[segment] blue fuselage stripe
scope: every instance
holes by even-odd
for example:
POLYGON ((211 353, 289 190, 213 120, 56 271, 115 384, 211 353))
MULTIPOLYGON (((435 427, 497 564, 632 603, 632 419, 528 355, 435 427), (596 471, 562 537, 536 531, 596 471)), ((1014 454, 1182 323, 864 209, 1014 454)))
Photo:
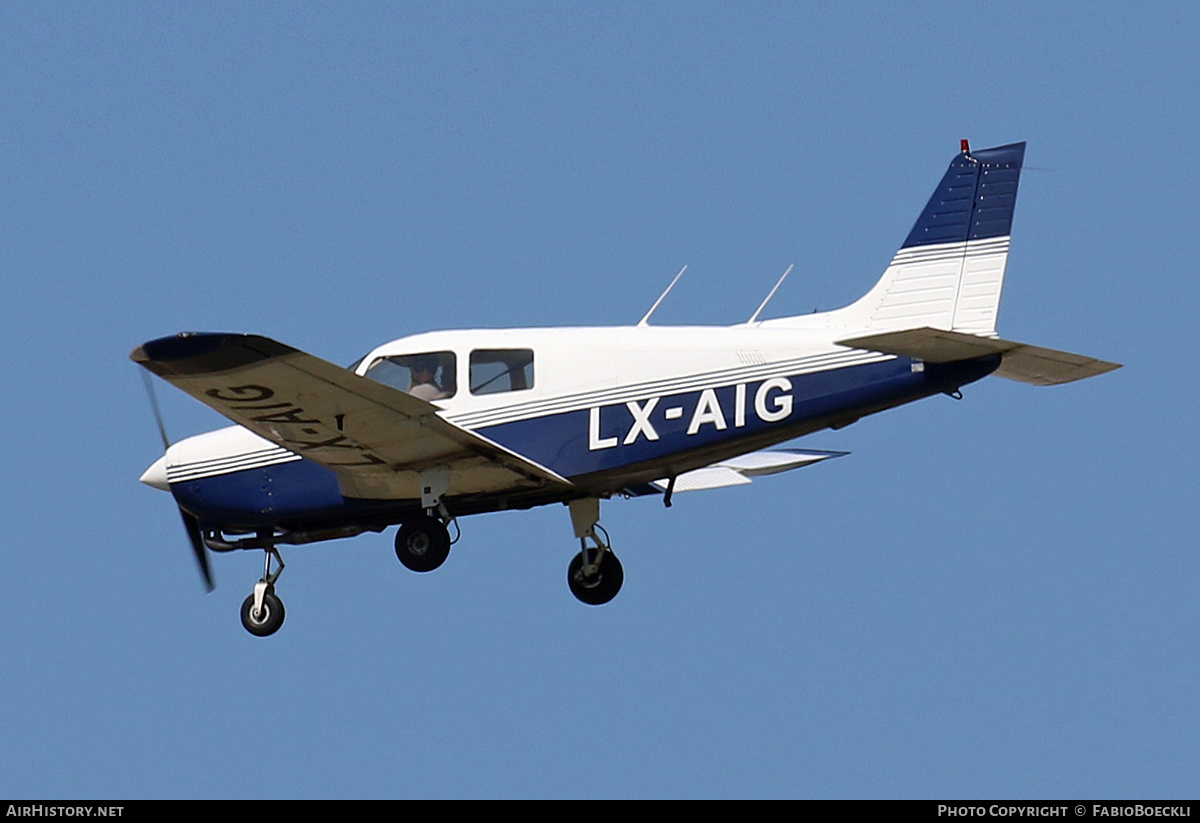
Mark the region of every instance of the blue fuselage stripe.
POLYGON ((568 478, 661 459, 731 439, 756 435, 767 429, 827 415, 849 407, 873 405, 892 396, 908 393, 923 383, 923 373, 914 373, 908 359, 891 360, 801 375, 735 384, 635 401, 633 405, 645 420, 639 428, 635 411, 626 402, 527 419, 479 429, 482 435, 568 478))

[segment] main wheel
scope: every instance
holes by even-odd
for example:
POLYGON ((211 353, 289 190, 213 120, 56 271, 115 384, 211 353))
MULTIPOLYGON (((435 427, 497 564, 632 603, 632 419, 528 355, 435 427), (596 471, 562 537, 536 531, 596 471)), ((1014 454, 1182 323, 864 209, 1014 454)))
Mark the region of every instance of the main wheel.
POLYGON ((612 600, 620 590, 623 582, 623 569, 617 557, 610 551, 606 551, 598 568, 590 573, 585 573, 585 564, 583 551, 576 555, 569 565, 567 576, 568 585, 573 595, 585 604, 594 605, 602 605, 612 600))
POLYGON ((446 560, 450 550, 450 536, 445 526, 437 519, 427 516, 420 516, 402 524, 396 535, 395 542, 395 549, 397 557, 404 566, 413 571, 426 572, 436 569, 446 560))
POLYGON ((262 637, 268 636, 276 632, 284 622, 285 614, 283 603, 274 593, 273 589, 268 589, 264 594, 262 608, 256 615, 254 611, 254 598, 253 594, 247 597, 241 608, 241 620, 244 627, 251 634, 262 637))

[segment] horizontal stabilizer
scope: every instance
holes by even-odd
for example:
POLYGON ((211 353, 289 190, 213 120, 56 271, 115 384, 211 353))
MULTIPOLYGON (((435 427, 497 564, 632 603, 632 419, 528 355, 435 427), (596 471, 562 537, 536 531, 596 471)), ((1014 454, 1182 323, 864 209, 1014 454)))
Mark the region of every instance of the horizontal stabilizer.
POLYGON ((1034 346, 1018 342, 926 327, 871 335, 837 341, 838 345, 904 356, 932 363, 945 363, 967 360, 1001 353, 1003 360, 995 374, 1012 380, 1041 386, 1062 384, 1116 370, 1121 365, 1077 354, 1034 346))
MULTIPOLYGON (((830 458, 844 456, 849 452, 793 449, 789 450, 764 450, 735 457, 706 467, 681 474, 675 478, 674 492, 690 491, 749 484, 753 478, 782 472, 819 462, 830 458)), ((669 484, 669 479, 661 479, 650 484, 660 491, 665 491, 669 484)))

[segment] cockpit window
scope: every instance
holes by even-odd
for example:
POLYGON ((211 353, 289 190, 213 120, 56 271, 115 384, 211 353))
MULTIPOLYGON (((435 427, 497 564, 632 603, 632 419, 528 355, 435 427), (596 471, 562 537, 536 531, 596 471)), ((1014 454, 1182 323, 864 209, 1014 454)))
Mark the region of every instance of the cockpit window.
POLYGON ((532 349, 508 349, 506 350, 474 350, 470 356, 470 393, 477 395, 532 389, 534 377, 532 349))
POLYGON ((364 376, 406 392, 418 398, 431 401, 453 397, 456 392, 456 359, 454 353, 449 351, 439 351, 407 355, 395 355, 378 359, 369 366, 364 376))

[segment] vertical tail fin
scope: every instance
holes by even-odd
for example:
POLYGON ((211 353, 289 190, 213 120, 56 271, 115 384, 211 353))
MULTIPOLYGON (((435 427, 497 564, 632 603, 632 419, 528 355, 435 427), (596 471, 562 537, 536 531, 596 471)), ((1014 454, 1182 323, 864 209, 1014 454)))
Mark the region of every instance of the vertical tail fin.
POLYGON ((1025 148, 1024 142, 971 152, 964 141, 964 151, 956 156, 907 237, 877 284, 862 298, 839 312, 848 326, 869 330, 897 330, 926 326, 993 337, 1007 259, 1012 219, 1025 148))

